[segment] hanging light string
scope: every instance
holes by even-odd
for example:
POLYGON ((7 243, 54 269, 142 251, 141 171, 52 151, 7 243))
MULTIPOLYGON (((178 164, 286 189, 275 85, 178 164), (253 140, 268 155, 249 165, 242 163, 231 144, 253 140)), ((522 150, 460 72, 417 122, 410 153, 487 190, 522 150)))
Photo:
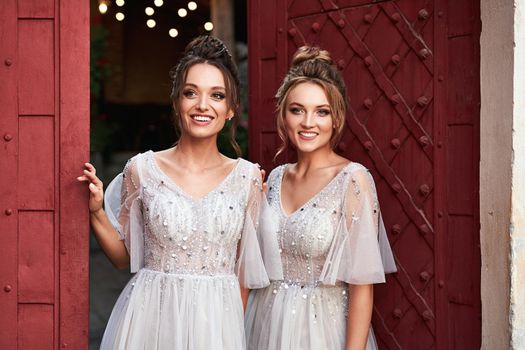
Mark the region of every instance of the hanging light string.
MULTIPOLYGON (((183 7, 178 9, 177 13, 179 17, 183 18, 187 16, 189 11, 195 11, 199 5, 194 1, 189 1, 187 4, 187 9, 183 7)), ((149 28, 154 28, 156 25, 156 21, 152 17, 155 13, 155 9, 151 6, 147 6, 145 9, 145 13, 148 17, 146 21, 146 26, 149 28)), ((115 4, 117 7, 117 11, 115 14, 115 19, 118 21, 123 21, 125 18, 124 12, 122 10, 125 4, 125 0, 115 0, 115 4)), ((99 12, 103 15, 107 13, 111 4, 111 0, 98 0, 99 5, 98 6, 99 12)), ((175 28, 170 28, 168 33, 173 39, 179 35, 179 31, 175 28)), ((212 22, 208 21, 203 26, 206 31, 212 31, 214 26, 212 22)), ((154 0, 153 5, 158 8, 164 5, 164 0, 154 0)))

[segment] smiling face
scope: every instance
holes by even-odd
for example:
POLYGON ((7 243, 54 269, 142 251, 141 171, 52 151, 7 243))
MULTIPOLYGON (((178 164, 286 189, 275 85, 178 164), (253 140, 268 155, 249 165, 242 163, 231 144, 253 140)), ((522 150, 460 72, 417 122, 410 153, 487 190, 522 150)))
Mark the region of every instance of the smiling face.
POLYGON ((226 96, 226 91, 224 77, 221 71, 215 66, 204 63, 192 65, 188 70, 185 81, 182 87, 179 102, 180 123, 183 136, 189 137, 202 138, 216 137, 224 126, 226 119, 233 116, 233 111, 229 108, 226 96))
POLYGON ((330 143, 333 132, 334 125, 332 115, 332 110, 326 95, 324 89, 315 83, 303 82, 291 89, 286 100, 284 120, 284 124, 289 141, 295 146, 298 152, 312 152, 322 150, 330 152, 331 148, 330 143))

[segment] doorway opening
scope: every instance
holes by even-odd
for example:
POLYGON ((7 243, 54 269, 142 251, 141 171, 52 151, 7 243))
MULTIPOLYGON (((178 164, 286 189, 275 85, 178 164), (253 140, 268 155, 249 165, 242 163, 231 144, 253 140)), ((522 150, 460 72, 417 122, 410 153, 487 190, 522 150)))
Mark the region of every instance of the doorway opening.
MULTIPOLYGON (((138 153, 150 150, 156 151, 171 147, 177 140, 177 135, 173 126, 170 96, 171 84, 169 72, 176 64, 187 43, 194 37, 205 34, 217 35, 228 45, 238 64, 241 83, 242 121, 237 133, 237 139, 246 157, 247 151, 247 67, 246 0, 185 0, 181 1, 165 0, 90 0, 91 22, 91 69, 90 158, 105 186, 122 170, 127 160, 138 153), (220 33, 229 32, 234 34, 228 37, 221 37, 220 33)), ((90 243, 90 324, 89 349, 98 349, 108 320, 115 302, 131 276, 128 270, 118 270, 113 267, 91 234, 90 243)), ((219 149, 226 155, 235 156, 227 140, 227 129, 219 139, 219 149)))

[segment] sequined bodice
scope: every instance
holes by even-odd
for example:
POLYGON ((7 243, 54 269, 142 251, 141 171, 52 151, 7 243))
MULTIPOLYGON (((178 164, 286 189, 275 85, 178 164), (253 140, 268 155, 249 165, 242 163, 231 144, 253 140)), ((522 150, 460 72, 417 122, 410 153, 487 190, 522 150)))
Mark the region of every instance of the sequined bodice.
POLYGON ((281 200, 281 185, 286 165, 277 168, 270 174, 268 182, 268 201, 273 213, 279 217, 278 230, 277 234, 281 256, 284 280, 290 283, 307 284, 317 284, 333 239, 343 214, 343 205, 344 195, 349 182, 355 186, 355 192, 359 191, 355 182, 348 179, 357 163, 351 163, 344 168, 322 189, 306 203, 296 211, 288 215, 283 212, 281 200))
POLYGON ((157 166, 153 152, 144 153, 144 169, 140 183, 144 231, 144 266, 149 269, 161 271, 168 273, 209 275, 232 274, 236 258, 237 248, 245 218, 249 192, 252 184, 260 181, 252 176, 251 169, 254 165, 240 158, 230 174, 215 188, 202 198, 195 199, 188 195, 157 166))

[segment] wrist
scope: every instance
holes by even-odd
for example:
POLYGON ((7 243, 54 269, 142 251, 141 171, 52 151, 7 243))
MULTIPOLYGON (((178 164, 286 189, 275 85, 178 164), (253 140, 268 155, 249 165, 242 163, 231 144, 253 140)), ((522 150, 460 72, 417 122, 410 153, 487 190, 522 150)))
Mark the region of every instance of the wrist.
POLYGON ((102 214, 104 212, 102 207, 94 210, 92 210, 90 208, 90 215, 93 216, 98 216, 102 214))

